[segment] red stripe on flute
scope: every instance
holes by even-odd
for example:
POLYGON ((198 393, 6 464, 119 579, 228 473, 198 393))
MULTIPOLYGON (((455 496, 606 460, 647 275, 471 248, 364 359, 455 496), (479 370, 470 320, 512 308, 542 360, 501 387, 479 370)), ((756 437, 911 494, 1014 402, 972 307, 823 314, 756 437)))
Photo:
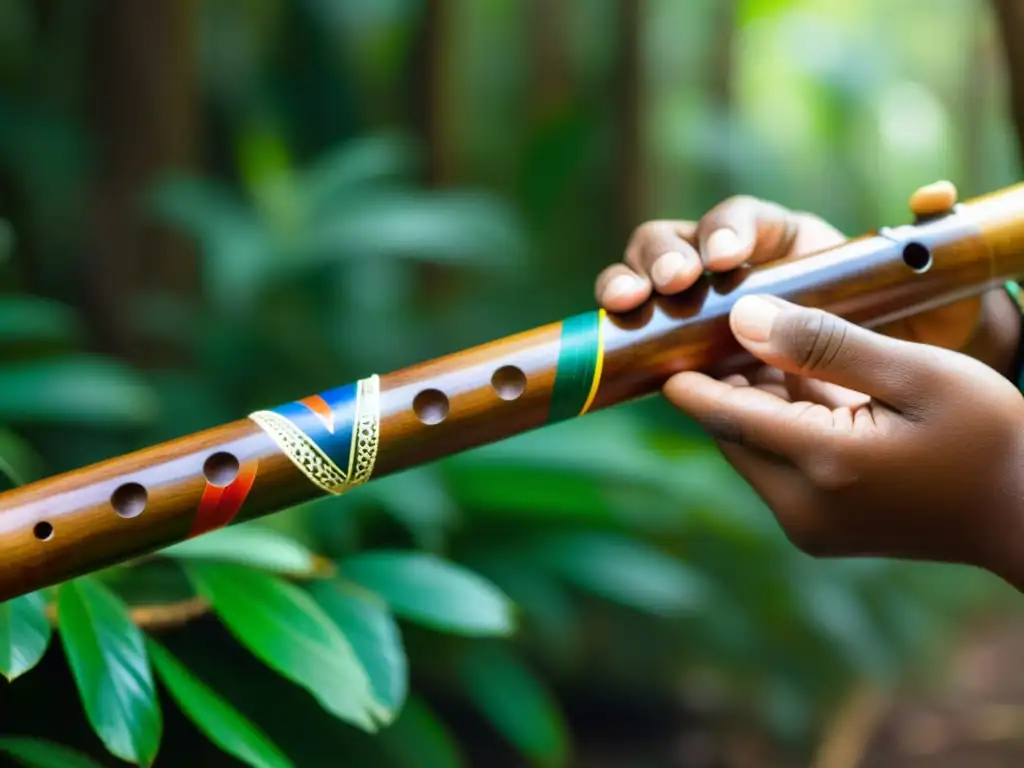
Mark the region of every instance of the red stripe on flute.
POLYGON ((225 487, 214 486, 208 482, 199 505, 189 538, 198 536, 228 525, 236 516, 252 488, 257 473, 258 461, 247 462, 241 467, 238 475, 232 483, 225 487))

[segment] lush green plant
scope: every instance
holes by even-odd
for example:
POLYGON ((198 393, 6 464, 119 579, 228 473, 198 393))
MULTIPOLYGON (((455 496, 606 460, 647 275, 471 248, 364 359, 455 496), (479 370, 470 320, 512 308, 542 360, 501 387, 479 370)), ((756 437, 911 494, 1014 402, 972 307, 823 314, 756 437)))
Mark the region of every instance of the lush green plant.
MULTIPOLYGON (((878 562, 817 563, 793 550, 762 505, 692 425, 655 399, 526 435, 216 534, 0 606, 0 671, 19 683, 0 693, 16 703, 53 644, 63 649, 79 713, 100 741, 75 740, 83 755, 44 741, 52 722, 0 741, 0 750, 26 765, 71 767, 115 756, 142 765, 167 748, 167 723, 181 714, 214 746, 246 765, 463 765, 472 739, 449 712, 454 698, 508 746, 538 765, 565 765, 575 746, 566 705, 595 693, 675 702, 680 687, 713 685, 731 711, 751 712, 797 743, 809 741, 838 698, 865 676, 888 684, 908 673, 988 591, 989 582, 963 570, 878 562)), ((565 63, 575 83, 536 116, 521 83, 531 63, 520 2, 461 3, 444 49, 463 64, 451 78, 463 100, 450 119, 461 175, 501 194, 421 188, 417 146, 387 127, 403 122, 400 83, 423 3, 204 3, 204 87, 219 117, 216 172, 163 179, 144 202, 154 218, 194 237, 202 254, 202 293, 192 297, 142 296, 126 317, 184 352, 185 368, 144 372, 92 353, 73 289, 90 141, 73 95, 81 86, 74 55, 85 28, 74 11, 60 15, 49 38, 29 22, 28 1, 0 8, 4 56, 0 62, 0 167, 25 201, 15 229, 37 257, 48 295, 69 296, 67 305, 19 289, 0 300, 0 467, 14 484, 238 417, 249 410, 482 341, 581 308, 595 271, 622 251, 605 218, 617 194, 608 85, 616 18, 588 3, 569 4, 574 46, 565 63), (443 280, 421 280, 425 263, 443 280)), ((706 64, 717 3, 650 3, 649 159, 653 208, 669 216, 695 215, 715 202, 703 188, 708 179, 824 213, 852 232, 900 214, 908 187, 945 170, 943 153, 911 151, 889 132, 875 148, 868 139, 892 88, 916 68, 934 70, 933 85, 954 82, 960 60, 932 42, 963 23, 965 3, 928 14, 931 34, 908 41, 892 17, 912 12, 887 2, 838 5, 752 0, 739 4, 735 105, 712 105, 706 64), (848 21, 884 12, 887 56, 866 55, 848 21), (800 55, 781 19, 795 8, 824 44, 800 55), (836 167, 847 169, 850 183, 835 184, 836 167)), ((978 185, 1005 177, 1006 155, 1000 135, 985 143, 978 185)))

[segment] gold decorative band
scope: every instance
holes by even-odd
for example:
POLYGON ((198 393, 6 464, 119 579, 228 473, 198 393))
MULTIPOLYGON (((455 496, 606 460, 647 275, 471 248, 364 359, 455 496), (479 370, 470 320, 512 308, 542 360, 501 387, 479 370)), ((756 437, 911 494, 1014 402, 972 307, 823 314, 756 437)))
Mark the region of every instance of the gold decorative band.
POLYGON ((252 413, 250 417, 275 443, 279 448, 308 479, 326 493, 338 495, 366 482, 371 478, 378 452, 380 439, 380 396, 379 377, 374 375, 358 383, 348 466, 344 471, 324 452, 316 442, 289 419, 275 411, 263 410, 252 413))

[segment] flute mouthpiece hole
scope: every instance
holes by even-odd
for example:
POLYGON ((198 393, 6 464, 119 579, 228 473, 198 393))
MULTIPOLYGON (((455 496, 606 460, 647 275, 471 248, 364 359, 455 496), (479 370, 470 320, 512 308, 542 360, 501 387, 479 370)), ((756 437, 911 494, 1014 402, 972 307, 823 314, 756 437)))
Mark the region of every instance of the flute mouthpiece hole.
POLYGON ((449 412, 449 400, 444 393, 436 389, 427 389, 417 394, 413 402, 414 412, 421 422, 427 425, 434 425, 444 421, 449 412))
POLYGON ((146 490, 141 484, 132 482, 121 485, 112 494, 110 502, 115 511, 120 517, 128 519, 136 517, 143 512, 148 501, 148 494, 146 490))
POLYGON ((236 478, 239 472, 240 466, 238 459, 232 454, 227 452, 217 452, 208 457, 203 466, 204 476, 211 485, 218 487, 225 487, 231 484, 236 478))
POLYGON ((492 388, 500 398, 506 401, 513 401, 520 397, 525 390, 527 379, 523 371, 517 367, 509 365, 499 368, 493 375, 491 381, 492 388))
POLYGON ((903 253, 903 260, 908 267, 916 272, 922 273, 928 270, 932 263, 932 253, 928 247, 918 242, 910 242, 904 246, 903 253))
POLYGON ((41 521, 34 526, 33 533, 36 538, 41 541, 46 541, 52 538, 54 530, 53 526, 49 522, 41 521))

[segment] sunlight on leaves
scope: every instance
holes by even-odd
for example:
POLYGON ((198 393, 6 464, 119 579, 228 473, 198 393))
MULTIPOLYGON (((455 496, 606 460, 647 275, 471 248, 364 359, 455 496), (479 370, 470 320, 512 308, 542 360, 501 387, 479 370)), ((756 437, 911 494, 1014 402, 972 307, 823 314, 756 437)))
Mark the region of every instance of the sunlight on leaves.
POLYGON ((29 671, 39 663, 49 646, 52 634, 50 625, 46 615, 46 599, 42 593, 37 592, 16 598, 0 604, 0 672, 8 681, 12 681, 29 671))
POLYGON ((336 579, 310 584, 308 591, 339 628, 353 648, 369 677, 377 699, 395 713, 402 708, 408 691, 409 674, 407 661, 400 630, 385 602, 376 595, 350 583, 336 579))
POLYGON ((381 596, 396 614, 403 618, 446 632, 471 636, 510 635, 515 629, 514 606, 493 583, 462 567, 432 555, 411 551, 374 551, 350 557, 339 563, 343 574, 367 589, 381 596))
POLYGON ((295 540, 283 534, 263 526, 249 524, 224 528, 177 544, 162 551, 160 555, 183 560, 204 560, 240 564, 277 573, 298 576, 327 576, 334 572, 334 564, 315 554, 295 540))
POLYGON ((272 575, 240 566, 194 562, 187 565, 187 572, 200 595, 206 598, 231 634, 265 664, 286 678, 308 690, 327 711, 339 718, 370 732, 377 730, 380 723, 388 722, 393 713, 374 699, 369 680, 352 647, 331 619, 305 591, 272 575))
POLYGON ((110 752, 121 759, 143 765, 151 765, 156 758, 163 732, 163 720, 142 633, 131 620, 127 606, 96 579, 85 577, 62 585, 58 592, 59 630, 65 652, 90 724, 110 752))

